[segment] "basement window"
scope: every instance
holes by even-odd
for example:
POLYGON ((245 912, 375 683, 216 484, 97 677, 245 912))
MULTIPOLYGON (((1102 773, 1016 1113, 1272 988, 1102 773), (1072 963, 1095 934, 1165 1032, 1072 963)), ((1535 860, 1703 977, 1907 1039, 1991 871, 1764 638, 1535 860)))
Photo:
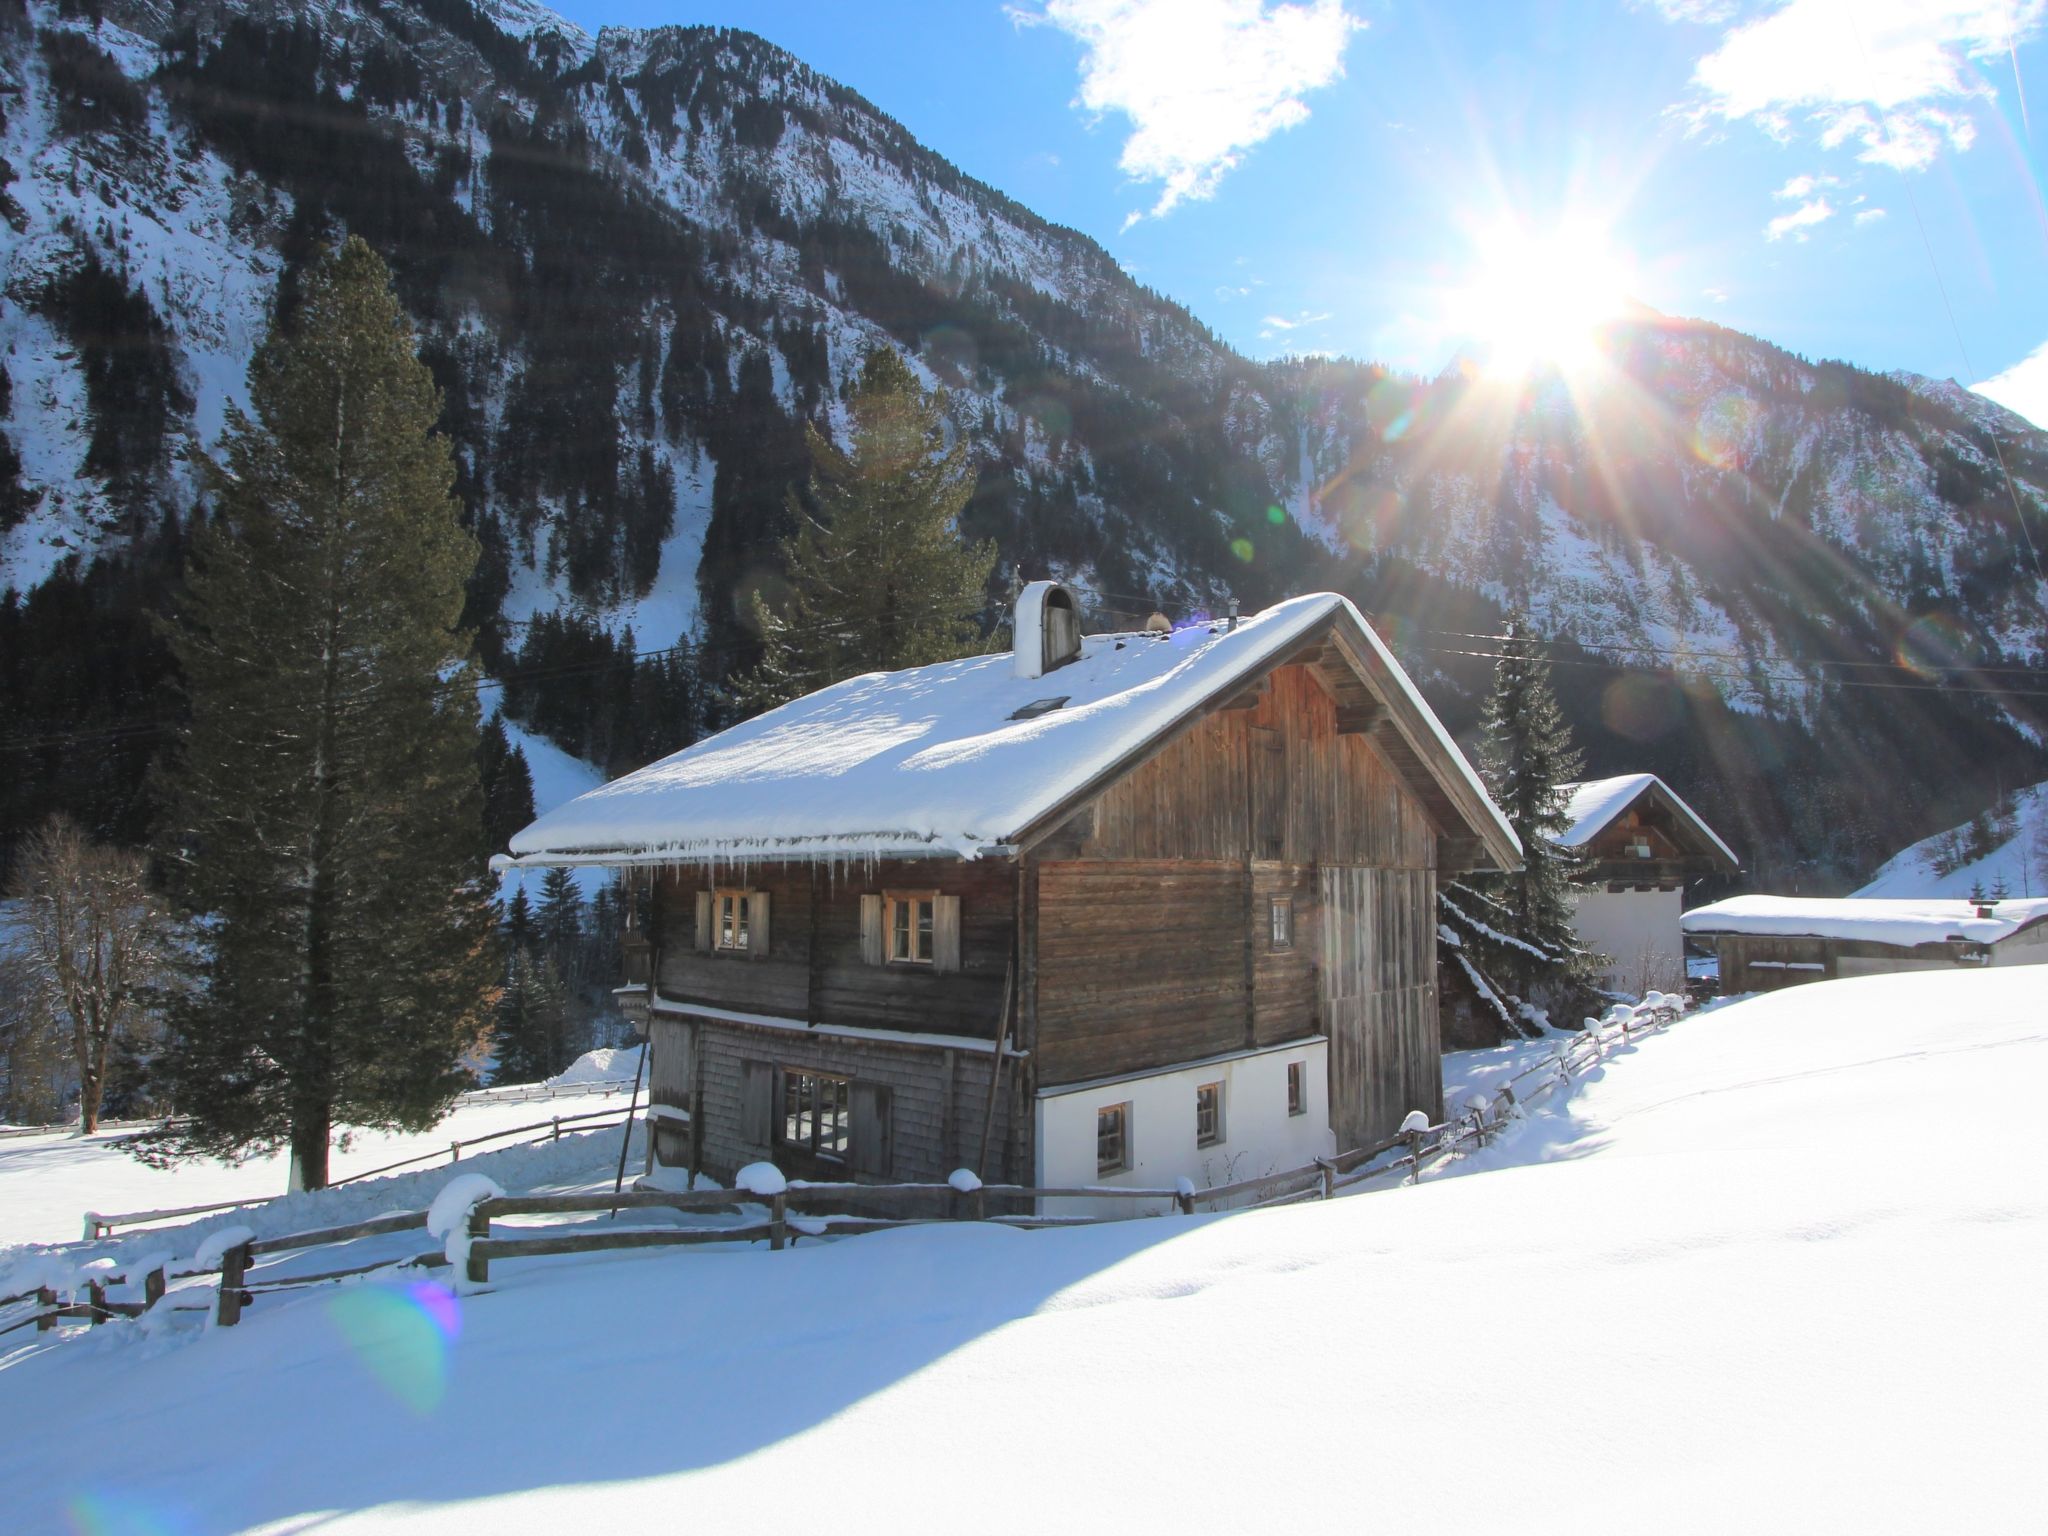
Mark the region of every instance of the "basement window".
POLYGON ((783 1114, 779 1139, 781 1144, 838 1162, 846 1158, 849 1141, 850 1080, 839 1076, 787 1069, 783 1070, 783 1114))
POLYGON ((748 947, 749 932, 748 893, 736 890, 721 890, 716 893, 715 928, 716 948, 726 951, 745 951, 748 947))
POLYGON ((1224 1139, 1223 1086, 1221 1082, 1214 1082, 1196 1087, 1196 1144, 1198 1148, 1216 1145, 1224 1139))
POLYGON ((1290 1117, 1305 1115, 1307 1111, 1306 1078, 1306 1063, 1301 1061, 1287 1063, 1286 1072, 1287 1098, 1287 1112, 1290 1117))
POLYGON ((1125 1102, 1099 1108, 1097 1115, 1097 1177, 1101 1178, 1128 1171, 1131 1166, 1130 1153, 1131 1103, 1125 1102))

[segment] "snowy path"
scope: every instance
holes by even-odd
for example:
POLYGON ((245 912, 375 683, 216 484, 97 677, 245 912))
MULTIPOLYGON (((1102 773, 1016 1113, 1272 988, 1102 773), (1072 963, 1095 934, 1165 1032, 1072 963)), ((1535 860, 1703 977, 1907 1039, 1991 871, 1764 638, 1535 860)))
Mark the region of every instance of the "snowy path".
POLYGON ((2048 1483, 2043 1273, 2048 1273, 2048 1148, 2011 1101, 2048 1085, 2048 978, 2015 970, 1819 984, 1728 1007, 1652 1037, 1598 1069, 1448 1178, 1325 1204, 1054 1232, 935 1226, 776 1253, 725 1251, 505 1266, 491 1293, 452 1302, 440 1287, 364 1284, 263 1302, 233 1331, 175 1340, 126 1326, 0 1355, 0 1472, 15 1528, 245 1529, 536 1531, 750 1525, 791 1500, 828 1501, 835 1529, 1162 1527, 1411 1530, 1484 1523, 1545 1532, 2037 1530, 2048 1483))

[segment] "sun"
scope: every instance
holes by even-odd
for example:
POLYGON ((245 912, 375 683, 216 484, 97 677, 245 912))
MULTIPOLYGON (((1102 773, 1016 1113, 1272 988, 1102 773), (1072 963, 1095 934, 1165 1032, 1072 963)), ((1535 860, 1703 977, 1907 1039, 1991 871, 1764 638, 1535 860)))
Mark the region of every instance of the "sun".
POLYGON ((1453 296, 1454 329, 1472 338, 1482 354, 1488 374, 1516 379, 1546 366, 1567 374, 1585 368, 1597 359, 1599 329, 1625 309, 1631 270, 1602 229, 1590 223, 1563 223, 1544 231, 1518 224, 1500 225, 1476 241, 1472 279, 1453 296))

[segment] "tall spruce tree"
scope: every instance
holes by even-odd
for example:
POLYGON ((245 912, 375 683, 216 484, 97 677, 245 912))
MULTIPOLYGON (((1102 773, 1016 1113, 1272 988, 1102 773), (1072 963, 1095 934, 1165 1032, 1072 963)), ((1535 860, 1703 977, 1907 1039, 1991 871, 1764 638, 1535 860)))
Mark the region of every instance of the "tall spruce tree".
POLYGON ((297 1184, 324 1186, 335 1124, 421 1130, 439 1118, 466 1080, 457 1058, 486 1031, 497 976, 477 762, 478 718, 459 618, 478 546, 459 524, 450 447, 434 430, 441 402, 378 255, 354 237, 308 269, 289 325, 279 322, 250 367, 251 418, 231 410, 214 481, 218 516, 194 549, 186 603, 171 640, 186 681, 192 717, 172 773, 172 813, 162 842, 192 904, 211 919, 205 991, 174 1014, 166 1066, 181 1121, 155 1144, 165 1158, 288 1145, 297 1184))
POLYGON ((764 644, 763 661, 740 688, 742 707, 761 710, 859 673, 899 669, 959 657, 974 649, 987 581, 996 557, 993 544, 967 545, 957 523, 974 487, 964 439, 947 448, 939 397, 926 393, 894 350, 879 347, 868 355, 849 403, 853 422, 851 450, 842 450, 813 426, 806 429, 812 468, 811 509, 792 491, 791 506, 799 531, 782 545, 789 592, 780 610, 757 598, 754 610, 764 644))
POLYGON ((1580 946, 1573 923, 1572 888, 1584 865, 1578 854, 1555 841, 1569 826, 1563 785, 1579 778, 1583 760, 1550 684, 1550 662, 1524 616, 1515 612, 1506 623, 1491 690, 1483 710, 1479 768, 1490 794, 1522 841, 1523 869, 1470 885, 1449 884, 1440 903, 1447 926, 1459 934, 1467 961, 1477 961, 1487 981, 1529 1003, 1569 1017, 1594 1001, 1592 959, 1580 946))

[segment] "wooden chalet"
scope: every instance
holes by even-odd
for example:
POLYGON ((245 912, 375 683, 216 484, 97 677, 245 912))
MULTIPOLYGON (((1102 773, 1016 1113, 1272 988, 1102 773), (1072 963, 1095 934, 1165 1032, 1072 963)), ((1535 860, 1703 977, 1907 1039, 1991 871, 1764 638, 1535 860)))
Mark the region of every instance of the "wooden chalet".
POLYGON ((1773 990, 1812 981, 1916 971, 2048 963, 2048 899, 1996 900, 1740 896, 1684 913, 1685 935, 1716 947, 1722 992, 1729 994, 1773 990))
POLYGON ((1565 785, 1570 825, 1557 842, 1584 855, 1591 866, 1574 896, 1574 927, 1583 946, 1604 957, 1603 978, 1608 988, 1638 997, 1650 990, 1683 991, 1686 977, 1681 918, 1686 888, 1709 875, 1735 876, 1741 867, 1736 854, 1693 809, 1654 774, 1638 773, 1565 785))
POLYGON ((1514 866, 1520 847, 1464 759, 1357 609, 1337 595, 1304 596, 1250 617, 1155 632, 1083 636, 1072 592, 1040 581, 1018 599, 1015 652, 850 679, 738 726, 557 808, 512 840, 511 866, 614 865, 651 889, 652 922, 629 946, 628 1008, 649 1028, 658 1158, 724 1178, 758 1158, 807 1177, 939 1181, 959 1167, 1035 1185, 1221 1183, 1384 1137, 1415 1107, 1435 1115, 1442 1103, 1432 915, 1440 872, 1514 866))

